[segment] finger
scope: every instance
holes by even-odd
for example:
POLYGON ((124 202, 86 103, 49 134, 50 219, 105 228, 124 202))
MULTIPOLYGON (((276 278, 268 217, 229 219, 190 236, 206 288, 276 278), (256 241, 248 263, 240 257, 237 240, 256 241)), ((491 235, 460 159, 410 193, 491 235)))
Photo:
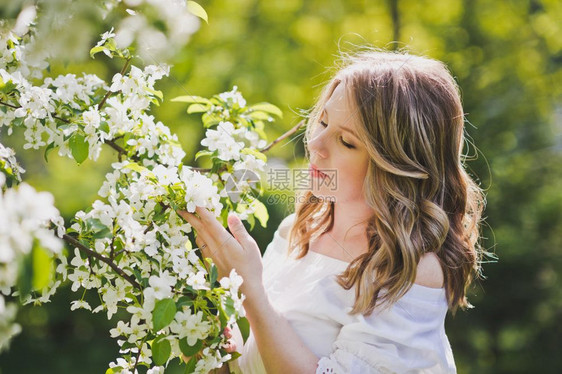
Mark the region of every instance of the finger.
POLYGON ((212 212, 207 209, 203 207, 197 206, 196 211, 200 217, 202 228, 207 233, 212 237, 212 242, 214 250, 219 250, 223 249, 228 242, 233 239, 233 235, 228 232, 217 219, 212 212))
POLYGON ((235 342, 231 340, 229 340, 225 345, 225 350, 228 354, 229 353, 235 352, 237 347, 235 342))
POLYGON ((201 219, 192 213, 182 210, 178 210, 175 212, 179 215, 189 223, 197 230, 198 230, 203 226, 201 222, 201 219))
POLYGON ((196 244, 204 258, 209 258, 211 253, 210 252, 209 244, 203 240, 201 236, 199 234, 195 239, 196 244))
POLYGON ((224 336, 228 339, 232 338, 232 329, 228 326, 224 328, 223 332, 224 336))
POLYGON ((222 231, 226 232, 222 224, 218 221, 216 216, 208 209, 203 207, 197 206, 196 209, 196 213, 199 215, 201 223, 208 226, 212 231, 217 233, 222 231))
MULTIPOLYGON (((203 249, 207 249, 210 246, 215 244, 210 242, 212 235, 207 235, 204 229, 205 225, 201 221, 201 219, 194 214, 183 210, 177 210, 178 215, 184 218, 195 230, 195 242, 199 248, 203 247, 206 243, 207 246, 203 249)), ((204 253, 202 249, 201 252, 205 257, 209 257, 208 253, 204 253)))
POLYGON ((255 241, 246 230, 242 222, 239 217, 234 214, 230 214, 227 219, 229 228, 232 234, 236 239, 242 246, 244 248, 249 248, 255 245, 255 241))

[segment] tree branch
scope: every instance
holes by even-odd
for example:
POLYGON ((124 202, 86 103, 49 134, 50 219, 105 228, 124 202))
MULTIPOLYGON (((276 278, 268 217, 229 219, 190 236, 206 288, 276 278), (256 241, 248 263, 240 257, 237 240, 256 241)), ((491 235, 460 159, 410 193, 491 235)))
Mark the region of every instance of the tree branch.
POLYGON ((129 156, 127 151, 116 143, 114 139, 108 139, 104 140, 104 143, 108 145, 115 150, 121 155, 124 155, 131 158, 133 161, 137 162, 141 159, 136 155, 129 156))
MULTIPOLYGON (((292 135, 305 125, 306 121, 302 119, 299 123, 289 130, 273 141, 268 145, 260 150, 259 151, 263 153, 267 152, 268 151, 274 146, 281 141, 292 135)), ((191 167, 190 169, 196 171, 203 173, 205 172, 209 172, 212 170, 208 168, 191 167)))
POLYGON ((14 109, 18 109, 21 107, 17 106, 13 105, 13 104, 6 103, 0 100, 0 104, 14 109))
POLYGON ((92 250, 84 245, 75 238, 70 236, 66 234, 63 234, 63 240, 79 249, 81 251, 85 253, 89 256, 93 257, 105 263, 109 266, 118 274, 126 280, 136 288, 140 290, 142 289, 140 285, 136 282, 134 278, 127 274, 110 259, 92 250))
POLYGON ((261 148, 260 152, 264 153, 266 152, 276 144, 281 141, 295 133, 295 132, 299 130, 299 128, 303 126, 306 122, 305 120, 301 120, 300 122, 288 131, 283 134, 268 145, 262 149, 261 148))
MULTIPOLYGON (((140 160, 138 156, 135 155, 129 156, 127 151, 114 141, 123 136, 120 136, 114 139, 107 139, 103 142, 108 145, 115 150, 121 155, 124 155, 129 157, 136 162, 140 160)), ((72 122, 60 117, 53 113, 51 113, 52 118, 68 124, 72 122)), ((18 109, 22 107, 16 106, 12 104, 6 103, 0 100, 0 104, 14 109, 18 109)))
MULTIPOLYGON (((102 108, 105 104, 107 100, 113 93, 112 91, 108 90, 98 106, 98 111, 102 109, 102 108)), ((130 63, 131 59, 132 58, 128 58, 125 63, 119 74, 123 75, 127 69, 130 63)))

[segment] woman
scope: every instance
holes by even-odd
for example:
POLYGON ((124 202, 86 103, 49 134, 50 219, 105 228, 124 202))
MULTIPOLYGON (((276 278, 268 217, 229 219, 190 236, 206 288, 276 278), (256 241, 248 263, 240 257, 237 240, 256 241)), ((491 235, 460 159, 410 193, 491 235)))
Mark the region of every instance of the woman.
POLYGON ((247 296, 244 305, 251 327, 251 336, 240 351, 243 355, 230 367, 236 373, 456 373, 452 352, 444 330, 446 311, 469 306, 465 291, 479 269, 481 253, 477 244, 479 223, 483 202, 483 194, 463 169, 462 159, 464 115, 457 86, 444 64, 431 59, 400 53, 370 51, 351 56, 323 91, 310 116, 305 136, 313 181, 312 186, 297 203, 295 211, 281 223, 262 260, 258 246, 235 215, 228 216, 230 235, 208 210, 197 208, 198 216, 181 212, 198 232, 198 244, 217 265, 222 275, 234 268, 245 280, 241 291, 247 296))

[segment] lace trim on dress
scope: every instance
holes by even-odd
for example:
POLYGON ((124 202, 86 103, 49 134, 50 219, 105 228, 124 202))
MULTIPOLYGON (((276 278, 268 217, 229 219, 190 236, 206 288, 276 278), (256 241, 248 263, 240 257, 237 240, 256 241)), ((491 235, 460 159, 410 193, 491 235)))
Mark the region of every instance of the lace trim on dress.
POLYGON ((395 372, 386 368, 377 365, 376 367, 362 358, 349 352, 338 349, 329 357, 322 357, 319 361, 317 367, 316 374, 394 374, 395 372))

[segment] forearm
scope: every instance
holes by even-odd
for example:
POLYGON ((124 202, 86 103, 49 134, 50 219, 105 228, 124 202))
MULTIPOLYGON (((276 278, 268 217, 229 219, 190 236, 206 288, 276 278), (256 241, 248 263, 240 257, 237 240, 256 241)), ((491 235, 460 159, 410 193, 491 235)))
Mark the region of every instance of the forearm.
POLYGON ((270 304, 265 292, 256 292, 254 297, 246 299, 244 305, 250 325, 266 370, 268 374, 285 373, 297 373, 310 374, 315 373, 317 365, 318 358, 306 345, 287 320, 278 313, 270 304))

